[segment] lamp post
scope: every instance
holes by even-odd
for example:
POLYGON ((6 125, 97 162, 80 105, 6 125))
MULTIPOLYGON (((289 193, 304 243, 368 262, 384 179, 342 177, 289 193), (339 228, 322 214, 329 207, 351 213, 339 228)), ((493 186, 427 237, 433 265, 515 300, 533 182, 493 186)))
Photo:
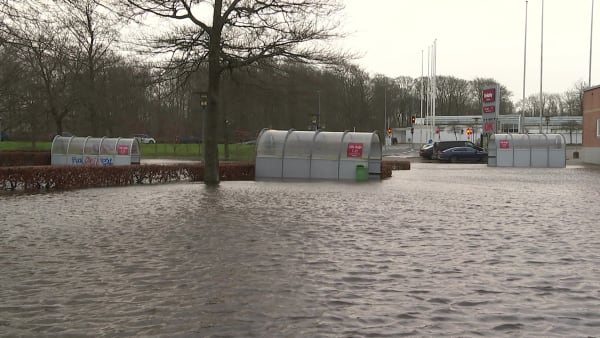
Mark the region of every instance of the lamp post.
MULTIPOLYGON (((205 116, 207 107, 208 105, 208 93, 206 92, 200 92, 200 104, 202 111, 202 116, 201 120, 203 121, 202 125, 201 136, 202 144, 199 148, 199 153, 201 150, 205 145, 205 139, 204 141, 205 133, 205 125, 204 121, 206 120, 205 116)), ((202 157, 204 157, 204 153, 202 150, 202 157)))
POLYGON ((321 108, 321 97, 320 95, 321 91, 319 90, 317 91, 318 97, 318 107, 316 123, 316 129, 317 131, 320 130, 320 126, 321 108))

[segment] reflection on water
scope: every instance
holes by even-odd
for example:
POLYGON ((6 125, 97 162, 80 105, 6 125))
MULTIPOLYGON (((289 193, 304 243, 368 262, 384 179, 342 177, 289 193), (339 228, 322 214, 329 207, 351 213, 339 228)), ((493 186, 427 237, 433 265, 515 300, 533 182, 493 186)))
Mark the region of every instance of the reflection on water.
POLYGON ((600 232, 598 228, 599 170, 582 167, 559 169, 488 168, 484 165, 414 163, 410 171, 395 171, 392 178, 381 182, 339 183, 223 182, 217 189, 198 184, 178 184, 98 189, 31 195, 0 195, 0 336, 96 335, 123 336, 251 336, 263 337, 435 336, 585 336, 600 333, 600 232))

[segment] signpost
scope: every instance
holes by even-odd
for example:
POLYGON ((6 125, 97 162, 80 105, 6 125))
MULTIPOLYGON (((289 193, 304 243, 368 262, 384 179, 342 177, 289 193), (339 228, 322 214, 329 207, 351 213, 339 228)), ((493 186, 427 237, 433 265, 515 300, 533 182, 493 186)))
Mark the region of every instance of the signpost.
POLYGON ((499 111, 500 93, 499 85, 495 84, 488 86, 484 87, 482 94, 482 120, 483 132, 488 135, 496 133, 496 123, 499 111))

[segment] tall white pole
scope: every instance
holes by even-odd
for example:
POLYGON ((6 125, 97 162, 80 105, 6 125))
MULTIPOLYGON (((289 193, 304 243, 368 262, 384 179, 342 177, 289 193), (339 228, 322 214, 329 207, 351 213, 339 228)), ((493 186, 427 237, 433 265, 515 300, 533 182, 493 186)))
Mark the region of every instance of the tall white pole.
POLYGON ((527 52, 527 32, 528 10, 528 1, 526 0, 525 3, 525 17, 524 40, 524 55, 523 76, 523 80, 522 103, 522 107, 521 114, 519 120, 519 133, 523 133, 523 127, 525 111, 526 89, 526 66, 527 56, 526 58, 527 52))
POLYGON ((384 143, 387 147, 387 141, 388 137, 387 130, 387 84, 384 90, 384 132, 385 138, 384 143))
POLYGON ((423 116, 423 85, 424 87, 423 78, 423 73, 424 63, 423 65, 424 60, 423 59, 424 55, 424 51, 422 49, 421 54, 421 80, 420 99, 420 117, 422 120, 423 116))
POLYGON ((589 58, 589 72, 588 87, 592 86, 591 80, 592 66, 592 54, 593 34, 593 27, 594 7, 594 0, 592 0, 591 19, 590 38, 589 58))
POLYGON ((432 102, 432 110, 433 120, 432 118, 433 129, 436 130, 436 120, 435 122, 436 114, 436 98, 437 92, 436 73, 437 43, 437 39, 434 40, 433 50, 432 65, 433 80, 432 97, 433 95, 432 102))
POLYGON ((428 68, 427 99, 427 110, 428 132, 428 139, 433 139, 431 121, 431 87, 431 46, 428 46, 428 68))
MULTIPOLYGON (((420 118, 422 122, 423 120, 423 102, 424 96, 423 92, 424 88, 424 52, 422 49, 421 54, 421 74, 420 101, 420 118)), ((421 142, 426 143, 424 142, 423 141, 423 134, 422 136, 423 129, 421 126, 419 129, 419 138, 421 142)))
POLYGON ((540 123, 539 132, 542 133, 542 129, 543 123, 542 119, 544 107, 543 96, 543 42, 544 36, 543 32, 544 24, 544 0, 542 0, 542 6, 541 29, 541 49, 540 72, 540 114, 539 112, 540 119, 540 123))

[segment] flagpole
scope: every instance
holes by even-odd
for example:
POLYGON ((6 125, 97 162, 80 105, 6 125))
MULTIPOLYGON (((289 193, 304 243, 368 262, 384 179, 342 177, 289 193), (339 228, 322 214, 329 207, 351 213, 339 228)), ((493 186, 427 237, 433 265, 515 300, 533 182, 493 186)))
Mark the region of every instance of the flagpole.
POLYGON ((544 106, 543 97, 543 46, 544 30, 543 32, 544 24, 544 0, 542 0, 542 6, 541 29, 541 40, 540 73, 540 126, 539 133, 542 133, 542 128, 543 124, 542 119, 544 106))
POLYGON ((521 114, 519 118, 519 133, 523 133, 523 129, 525 110, 526 88, 526 66, 527 56, 526 58, 527 52, 527 34, 528 4, 527 0, 525 2, 525 18, 524 41, 524 53, 523 76, 523 84, 522 101, 522 105, 521 114))
POLYGON ((424 85, 423 81, 424 57, 424 52, 422 49, 421 54, 421 78, 420 101, 420 117, 422 120, 423 116, 423 85, 424 85))
POLYGON ((428 139, 433 139, 431 119, 431 97, 432 99, 431 90, 432 86, 431 85, 431 46, 428 46, 428 68, 427 99, 427 114, 428 128, 429 132, 428 139))
POLYGON ((434 131, 437 130, 436 123, 436 107, 437 85, 436 73, 437 43, 437 39, 435 39, 434 42, 432 56, 432 68, 433 80, 432 97, 433 95, 432 102, 432 108, 433 120, 432 122, 434 131))

